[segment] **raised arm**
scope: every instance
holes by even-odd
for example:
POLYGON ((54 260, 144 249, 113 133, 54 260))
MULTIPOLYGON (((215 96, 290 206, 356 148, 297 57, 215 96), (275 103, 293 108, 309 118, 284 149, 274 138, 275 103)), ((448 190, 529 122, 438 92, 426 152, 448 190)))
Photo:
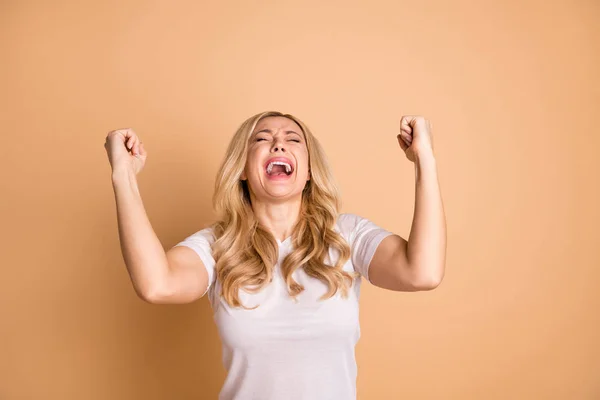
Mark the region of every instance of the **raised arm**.
POLYGON ((416 187, 414 217, 408 241, 398 235, 391 235, 382 241, 375 252, 369 268, 369 277, 374 285, 397 291, 414 291, 434 289, 440 284, 445 274, 446 252, 446 225, 444 209, 439 185, 429 120, 419 116, 403 116, 401 120, 401 132, 398 136, 398 142, 409 160, 415 164, 416 187))
POLYGON ((118 231, 122 254, 134 288, 139 297, 151 303, 165 304, 170 303, 186 303, 196 300, 204 293, 208 285, 208 275, 200 258, 190 249, 182 247, 173 248, 166 253, 151 225, 142 201, 136 176, 143 167, 147 155, 144 148, 139 143, 139 139, 131 129, 113 131, 107 136, 106 147, 112 167, 112 179, 117 211, 118 231))

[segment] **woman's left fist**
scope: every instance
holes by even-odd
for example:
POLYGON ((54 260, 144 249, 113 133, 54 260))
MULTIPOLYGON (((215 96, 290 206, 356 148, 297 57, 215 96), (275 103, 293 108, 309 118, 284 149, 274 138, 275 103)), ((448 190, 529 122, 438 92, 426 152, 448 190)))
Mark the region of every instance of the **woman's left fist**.
POLYGON ((431 125, 428 120, 421 116, 402 116, 400 123, 400 132, 397 136, 398 141, 402 149, 410 161, 415 162, 416 156, 425 152, 433 152, 433 143, 431 131, 431 125))

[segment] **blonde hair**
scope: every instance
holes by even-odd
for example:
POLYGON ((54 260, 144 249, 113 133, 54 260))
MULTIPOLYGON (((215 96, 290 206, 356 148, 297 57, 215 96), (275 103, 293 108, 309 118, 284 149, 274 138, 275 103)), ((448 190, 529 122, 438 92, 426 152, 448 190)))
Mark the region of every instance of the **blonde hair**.
POLYGON ((321 300, 329 298, 341 289, 343 298, 347 298, 349 289, 358 273, 345 271, 341 268, 350 257, 350 246, 334 229, 340 205, 338 188, 335 184, 322 147, 304 123, 294 116, 275 111, 268 111, 254 115, 242 123, 230 142, 220 169, 216 177, 213 204, 218 220, 212 226, 216 240, 212 246, 213 256, 216 261, 216 273, 221 285, 221 295, 230 306, 248 308, 241 304, 238 294, 239 288, 251 293, 259 291, 272 281, 274 269, 278 259, 278 244, 274 236, 259 224, 253 213, 247 181, 240 178, 246 164, 249 139, 259 121, 264 118, 274 116, 286 117, 299 125, 304 134, 308 151, 310 178, 303 189, 300 214, 291 236, 293 249, 282 261, 281 268, 290 296, 295 299, 305 288, 293 279, 292 274, 296 269, 302 267, 307 275, 323 282, 328 288, 328 292, 321 296, 321 300), (334 265, 326 265, 325 260, 331 247, 340 255, 334 265))

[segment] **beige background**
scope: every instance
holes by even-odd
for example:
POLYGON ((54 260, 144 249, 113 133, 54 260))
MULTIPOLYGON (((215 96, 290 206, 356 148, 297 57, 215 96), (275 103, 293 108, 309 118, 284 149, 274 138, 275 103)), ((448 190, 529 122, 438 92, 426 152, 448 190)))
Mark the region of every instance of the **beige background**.
POLYGON ((235 129, 251 114, 270 109, 291 112, 306 121, 325 147, 343 194, 343 211, 357 213, 407 238, 414 206, 414 168, 395 141, 402 114, 421 114, 432 120, 435 148, 448 225, 447 275, 435 292, 395 293, 364 284, 361 300, 362 337, 357 348, 359 399, 600 399, 600 271, 600 191, 597 119, 600 115, 600 5, 597 1, 457 2, 430 1, 216 2, 117 1, 93 2, 0 1, 2 169, 2 264, 0 280, 0 399, 215 399, 225 376, 220 357, 220 344, 206 297, 187 306, 152 306, 135 297, 120 253, 109 165, 103 145, 107 131, 130 126, 139 133, 150 155, 139 180, 144 202, 154 228, 166 249, 212 221, 211 197, 216 168, 235 129))

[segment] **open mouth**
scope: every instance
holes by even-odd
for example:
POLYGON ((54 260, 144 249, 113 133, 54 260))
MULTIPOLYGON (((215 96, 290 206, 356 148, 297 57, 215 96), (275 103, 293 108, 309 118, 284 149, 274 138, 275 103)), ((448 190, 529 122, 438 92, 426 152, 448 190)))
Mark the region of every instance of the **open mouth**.
POLYGON ((268 176, 273 177, 288 177, 292 175, 293 171, 293 164, 287 161, 281 160, 271 160, 266 166, 266 172, 268 176))

